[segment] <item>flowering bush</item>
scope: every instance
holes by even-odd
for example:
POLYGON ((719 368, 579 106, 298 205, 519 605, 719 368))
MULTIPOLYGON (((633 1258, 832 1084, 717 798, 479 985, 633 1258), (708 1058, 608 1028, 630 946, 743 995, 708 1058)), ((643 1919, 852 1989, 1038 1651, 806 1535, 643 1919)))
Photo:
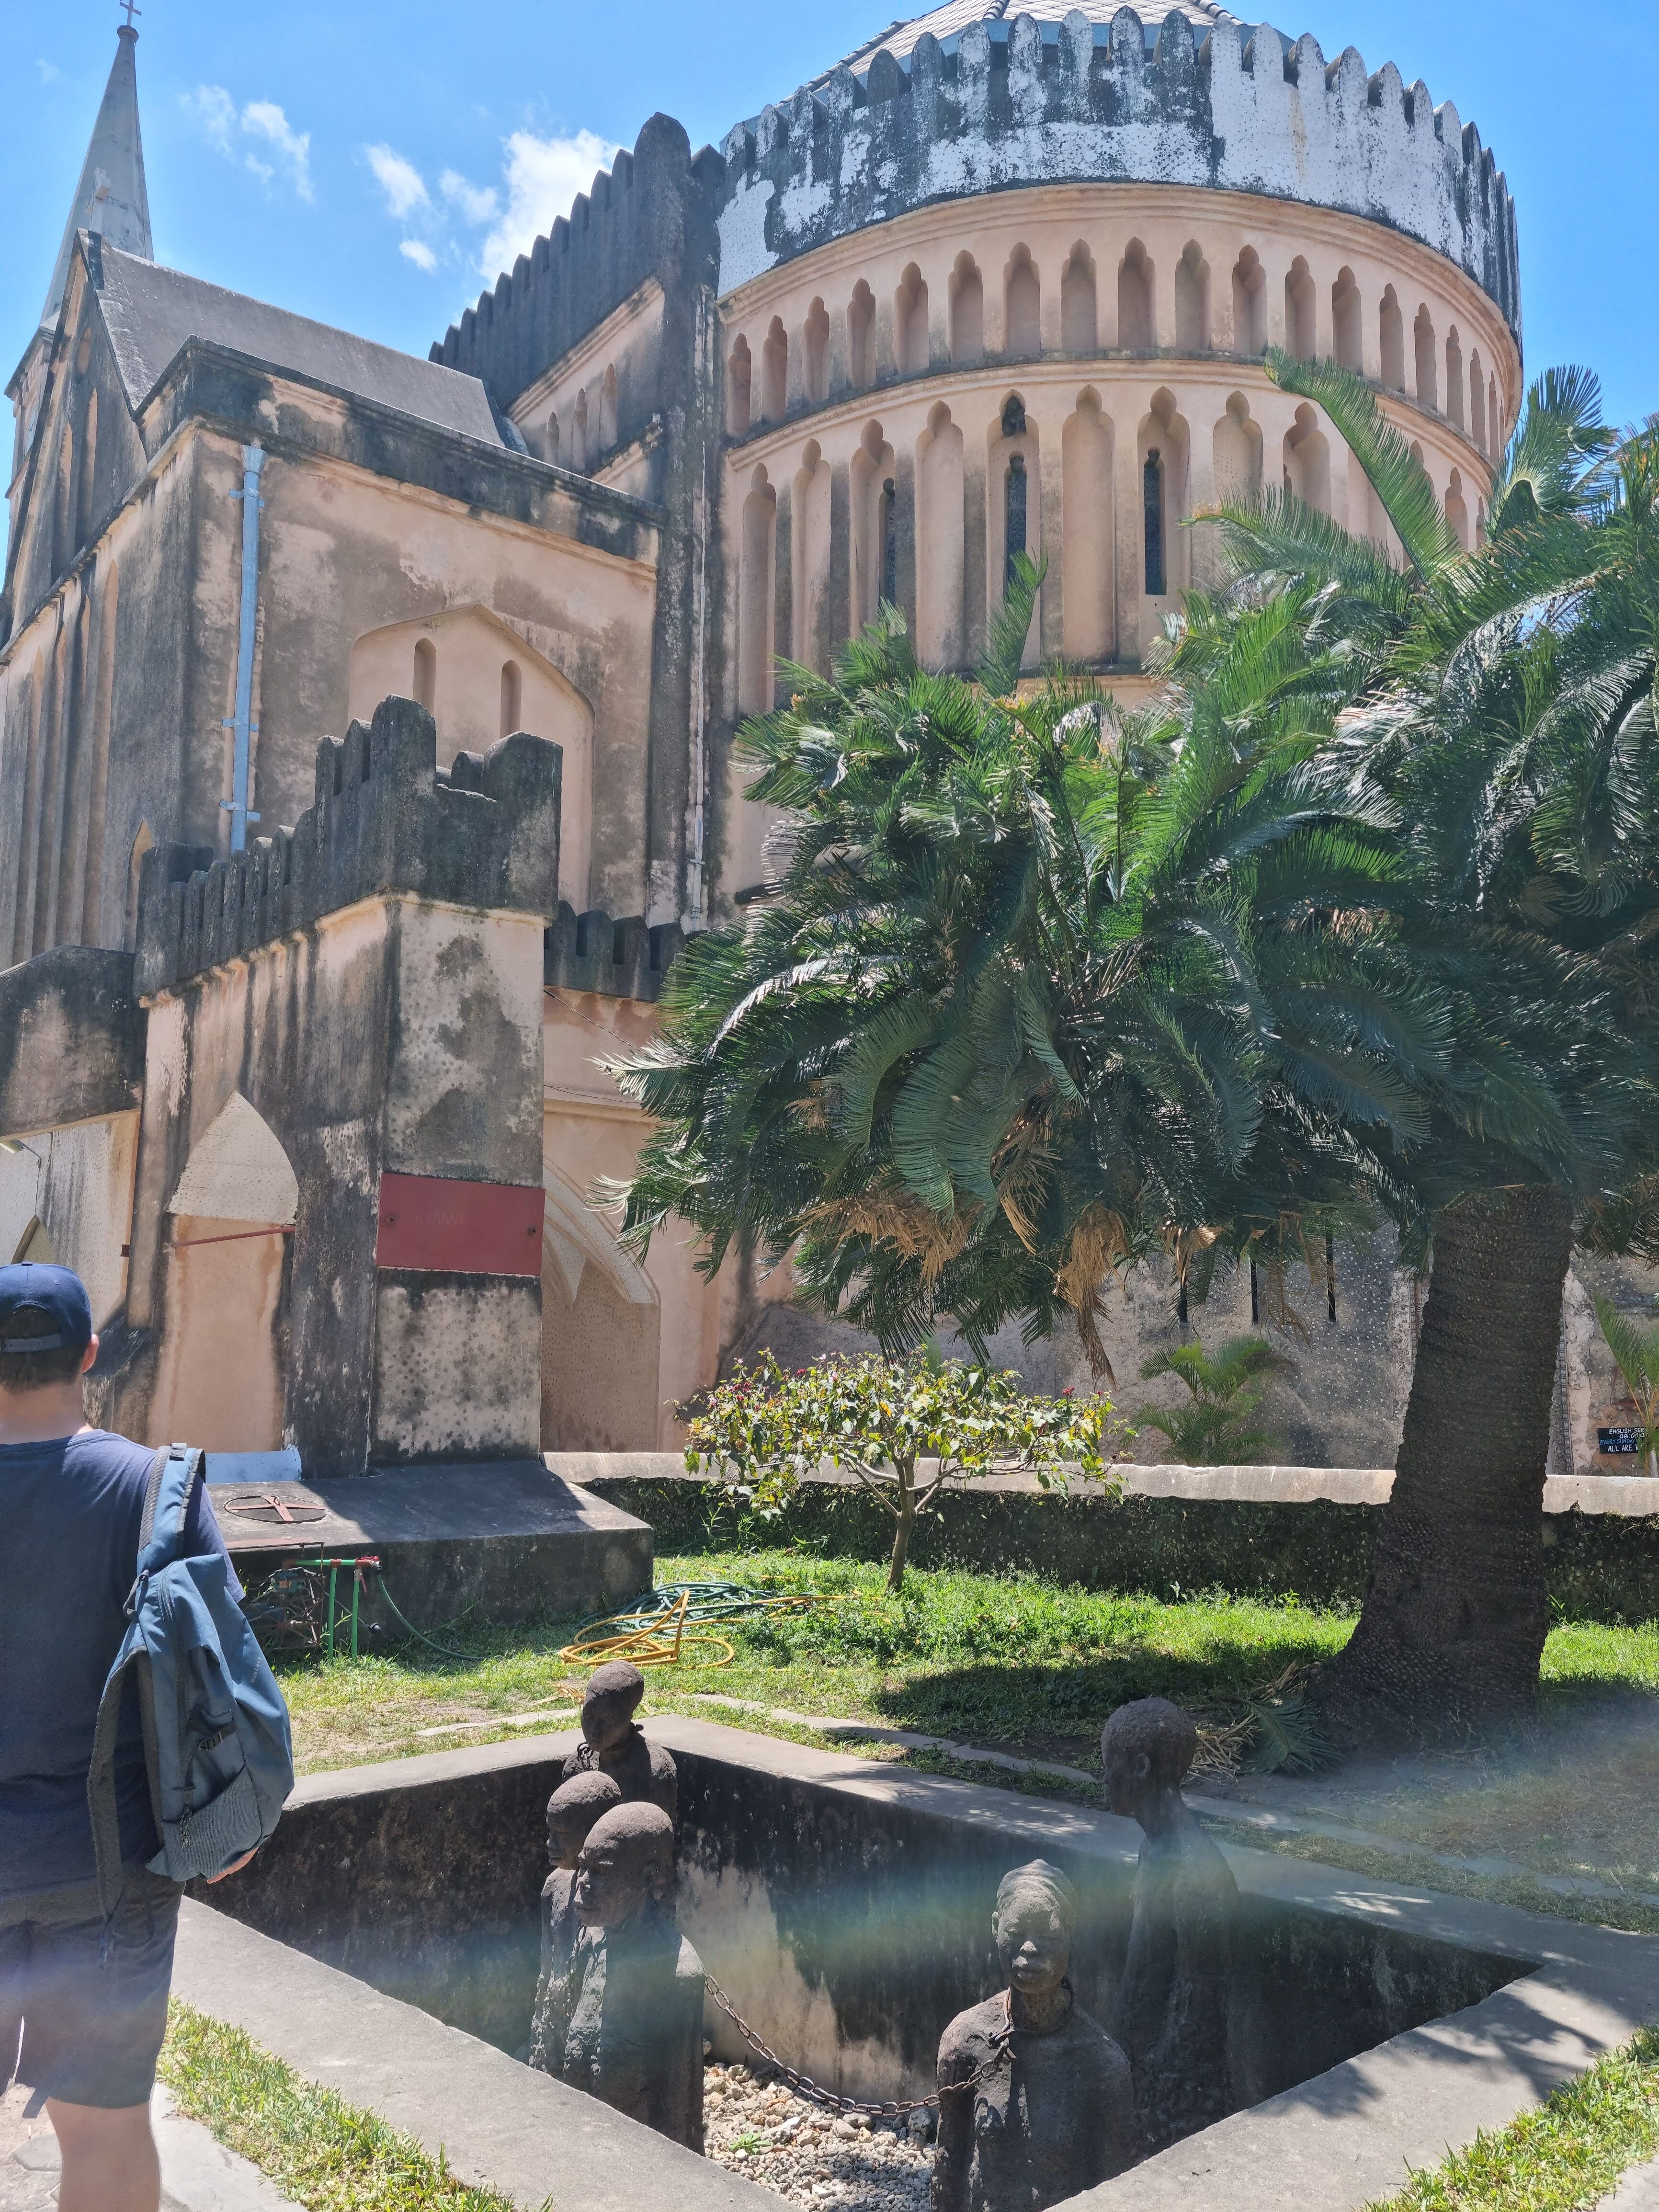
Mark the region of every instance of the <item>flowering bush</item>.
POLYGON ((999 1471, 1028 1471, 1045 1488, 1064 1488, 1072 1472, 1109 1482, 1109 1462, 1123 1434, 1104 1395, 1043 1397, 1025 1393, 1017 1375, 981 1364, 944 1360, 931 1350, 908 1360, 822 1356, 809 1366, 786 1372, 769 1352, 715 1388, 690 1424, 685 1465, 717 1472, 765 1512, 781 1510, 805 1476, 828 1462, 852 1474, 884 1504, 896 1523, 887 1587, 901 1588, 913 1526, 948 1483, 999 1471), (917 1472, 924 1462, 937 1463, 922 1482, 917 1472))

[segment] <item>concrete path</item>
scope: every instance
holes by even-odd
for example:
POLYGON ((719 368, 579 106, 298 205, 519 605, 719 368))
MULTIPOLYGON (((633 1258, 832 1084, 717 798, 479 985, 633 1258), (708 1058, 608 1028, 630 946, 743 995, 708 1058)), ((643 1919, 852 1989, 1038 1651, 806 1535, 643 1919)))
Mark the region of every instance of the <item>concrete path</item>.
POLYGON ((1603 2202, 1598 2212, 1659 2212, 1659 2160, 1626 2173, 1618 2190, 1603 2202))
MULTIPOLYGON (((254 2166, 222 2147, 205 2126, 174 2113, 167 2093, 158 2086, 151 2108, 162 2172, 162 2212, 296 2212, 296 2209, 254 2166)), ((31 2092, 15 2086, 0 2101, 0 2212, 49 2212, 55 2204, 60 2170, 58 2142, 44 2112, 33 2118, 23 2118, 31 2092)))

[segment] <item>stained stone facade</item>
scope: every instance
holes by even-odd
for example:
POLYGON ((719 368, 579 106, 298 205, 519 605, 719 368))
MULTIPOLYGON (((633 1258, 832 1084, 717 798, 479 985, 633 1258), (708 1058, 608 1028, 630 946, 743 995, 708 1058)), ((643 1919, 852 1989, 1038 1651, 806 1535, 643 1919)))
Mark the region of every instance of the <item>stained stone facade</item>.
MULTIPOLYGON (((596 1062, 653 1034, 662 980, 685 935, 734 916, 763 881, 765 822, 733 773, 734 729, 773 698, 780 658, 819 665, 888 599, 933 662, 970 664, 1015 550, 1048 558, 1029 662, 1062 652, 1136 696, 1146 642, 1210 557, 1204 531, 1181 527, 1223 485, 1282 481, 1382 543, 1388 526, 1329 422, 1266 380, 1266 345, 1336 357, 1370 377, 1469 543, 1522 394, 1521 316, 1513 204, 1480 134, 1421 85, 1189 0, 1127 8, 948 0, 701 151, 663 114, 422 361, 204 283, 155 260, 139 132, 135 32, 125 27, 36 332, 8 388, 16 419, 0 647, 0 1247, 70 1260, 95 1287, 108 1402, 134 1429, 246 1449, 295 1441, 336 1470, 389 1458, 672 1443, 673 1408, 740 1346, 800 1339, 774 1283, 704 1282, 672 1237, 636 1266, 585 1200, 596 1178, 629 1171, 643 1125, 596 1062), (389 1176, 438 1187, 424 1270, 387 1233, 389 1176), (540 1206, 539 1271, 501 1273, 492 1237, 527 1192, 540 1206)), ((1303 1457, 1389 1458, 1413 1346, 1411 1296, 1382 1254, 1342 1255, 1337 1322, 1322 1275, 1291 1288, 1316 1323, 1284 1412, 1303 1457)), ((1169 1331, 1167 1300, 1148 1287, 1120 1351, 1169 1331)), ((1057 1346, 1034 1362, 1037 1380, 1068 1379, 1073 1354, 1057 1346)))

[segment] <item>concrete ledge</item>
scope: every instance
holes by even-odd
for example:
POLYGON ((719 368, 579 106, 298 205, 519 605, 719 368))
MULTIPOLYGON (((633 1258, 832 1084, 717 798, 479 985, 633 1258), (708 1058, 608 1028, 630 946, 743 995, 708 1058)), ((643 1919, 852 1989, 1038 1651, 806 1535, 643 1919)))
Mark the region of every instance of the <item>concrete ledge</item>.
MULTIPOLYGON (((267 1565, 374 1553, 380 1559, 395 1603, 418 1625, 445 1621, 470 1608, 489 1621, 519 1622, 541 1613, 586 1613, 625 1601, 652 1583, 653 1533, 646 1522, 571 1485, 535 1459, 471 1465, 433 1465, 311 1484, 258 1477, 250 1484, 233 1456, 209 1457, 209 1480, 221 1528, 245 1581, 267 1565), (283 1522, 283 1510, 302 1517, 283 1522)), ((380 1617, 375 1598, 368 1618, 391 1631, 392 1616, 380 1617)))
POLYGON ((491 2185, 529 2212, 554 2202, 559 2212, 637 2212, 651 2202, 671 2205, 678 2212, 773 2212, 782 2201, 504 2054, 267 1936, 188 1899, 181 1908, 173 1993, 211 2017, 240 2028, 300 2074, 410 2135, 468 2184, 491 2185))
MULTIPOLYGON (((1176 1464, 1124 1462, 1118 1469, 1125 1496, 1224 1503, 1289 1504, 1324 1501, 1340 1504, 1380 1506, 1389 1502, 1395 1471, 1256 1464, 1199 1468, 1176 1464)), ((1659 1480, 1616 1475, 1578 1475, 1546 1480, 1543 1504, 1547 1516, 1572 1511, 1630 1517, 1659 1516, 1659 1480)), ((676 1481, 698 1486, 716 1479, 705 1473, 689 1473, 680 1453, 548 1454, 546 1466, 569 1483, 598 1486, 618 1482, 676 1481)), ((1032 1476, 1015 1474, 980 1478, 960 1486, 964 1491, 989 1495, 1039 1496, 1042 1488, 1032 1476)), ((841 1488, 857 1488, 858 1479, 827 1465, 806 1481, 841 1488)), ((1066 1493, 1073 1499, 1097 1498, 1106 1494, 1100 1484, 1078 1480, 1066 1493)), ((937 1463, 923 1462, 924 1472, 937 1463)))

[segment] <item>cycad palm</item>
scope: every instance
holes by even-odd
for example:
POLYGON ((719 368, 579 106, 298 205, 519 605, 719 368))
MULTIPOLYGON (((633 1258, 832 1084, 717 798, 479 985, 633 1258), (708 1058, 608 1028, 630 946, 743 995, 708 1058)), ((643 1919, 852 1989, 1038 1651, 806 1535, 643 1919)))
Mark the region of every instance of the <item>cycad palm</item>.
POLYGON ((1251 1425, 1269 1379, 1291 1364, 1263 1338, 1249 1334, 1229 1337, 1207 1353, 1197 1338, 1152 1355, 1140 1366, 1141 1379, 1151 1381, 1169 1374, 1180 1382, 1188 1392, 1187 1401, 1170 1408, 1148 1405, 1136 1409, 1133 1418, 1141 1428, 1154 1427, 1170 1440, 1178 1461, 1193 1465, 1244 1464, 1257 1459, 1271 1443, 1272 1431, 1251 1425))
POLYGON ((1651 438, 1632 440, 1614 460, 1596 416, 1594 380, 1565 371, 1538 384, 1493 492, 1490 542, 1466 556, 1435 522, 1426 480, 1357 378, 1274 356, 1275 377, 1322 404, 1370 475, 1405 545, 1408 571, 1382 573, 1376 553, 1280 500, 1224 519, 1236 599, 1252 607, 1265 590, 1317 591, 1344 609, 1362 679, 1339 742, 1398 805, 1420 903, 1407 915, 1401 948, 1432 969, 1455 956, 1470 1019, 1460 1033, 1462 1083, 1440 1101, 1431 1141, 1401 1170, 1407 1234, 1434 1243, 1434 1269, 1395 1477, 1359 1629, 1321 1686, 1328 1700, 1361 1713, 1474 1718, 1529 1703, 1547 1624, 1539 1537, 1550 1401, 1575 1206, 1593 1231, 1630 1235, 1641 1204, 1617 1202, 1613 1187, 1641 1176, 1651 1121, 1640 1082, 1651 1058, 1655 921, 1659 914, 1653 708, 1655 581, 1651 438))
POLYGON ((677 970, 662 1042, 617 1072, 659 1123, 628 1194, 628 1232, 641 1242, 672 1212, 708 1233, 712 1267, 733 1237, 778 1254, 792 1247, 805 1292, 904 1347, 949 1313, 976 1340, 1014 1314, 1036 1335, 1069 1310, 1099 1364, 1096 1312, 1110 1273, 1160 1240, 1182 1260, 1210 1224, 1250 1219, 1258 1239, 1274 1239, 1287 1218, 1351 1215, 1357 1176, 1386 1181, 1390 1155, 1427 1126, 1413 1070, 1452 1059, 1449 998, 1368 941, 1368 915, 1389 899, 1391 817, 1381 794, 1310 745, 1302 694, 1328 691, 1334 676, 1278 609, 1268 609, 1218 656, 1217 685, 1259 694, 1258 666, 1273 665, 1277 692, 1246 730, 1225 714, 1182 725, 1117 714, 1092 684, 1058 681, 1024 702, 1011 696, 1037 576, 1028 566, 1010 597, 978 685, 919 671, 896 618, 847 649, 829 683, 794 670, 792 706, 746 733, 757 796, 784 809, 790 825, 775 889, 743 928, 696 942, 677 970))

